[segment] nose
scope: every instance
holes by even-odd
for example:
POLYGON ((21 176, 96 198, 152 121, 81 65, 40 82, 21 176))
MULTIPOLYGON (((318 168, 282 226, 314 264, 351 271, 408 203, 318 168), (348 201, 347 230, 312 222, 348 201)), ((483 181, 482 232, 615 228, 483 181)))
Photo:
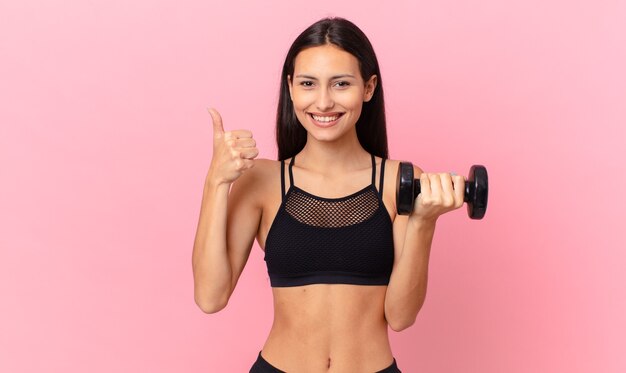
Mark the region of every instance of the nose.
POLYGON ((331 93, 326 89, 322 89, 319 93, 316 104, 318 110, 323 111, 321 112, 326 111, 330 109, 334 106, 334 101, 331 93))

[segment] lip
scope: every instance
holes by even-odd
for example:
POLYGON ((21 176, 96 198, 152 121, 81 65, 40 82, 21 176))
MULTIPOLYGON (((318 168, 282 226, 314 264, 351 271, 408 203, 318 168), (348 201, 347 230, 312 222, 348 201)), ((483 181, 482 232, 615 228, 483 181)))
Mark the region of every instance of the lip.
POLYGON ((321 128, 328 128, 333 126, 338 123, 338 122, 344 114, 345 113, 309 113, 311 112, 307 113, 307 114, 313 124, 321 128), (320 122, 314 119, 312 115, 321 116, 333 116, 337 115, 339 117, 335 120, 330 122, 320 122))

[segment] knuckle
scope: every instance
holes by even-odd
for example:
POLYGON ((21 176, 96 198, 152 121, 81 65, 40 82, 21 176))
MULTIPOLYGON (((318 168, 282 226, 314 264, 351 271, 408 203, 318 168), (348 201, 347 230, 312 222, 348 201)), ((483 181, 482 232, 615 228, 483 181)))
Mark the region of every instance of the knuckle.
POLYGON ((426 196, 422 198, 422 203, 423 205, 428 207, 432 206, 436 204, 436 199, 431 196, 426 196))
POLYGON ((419 194, 417 200, 418 203, 424 206, 428 206, 428 205, 430 202, 429 198, 427 197, 423 194, 419 194))

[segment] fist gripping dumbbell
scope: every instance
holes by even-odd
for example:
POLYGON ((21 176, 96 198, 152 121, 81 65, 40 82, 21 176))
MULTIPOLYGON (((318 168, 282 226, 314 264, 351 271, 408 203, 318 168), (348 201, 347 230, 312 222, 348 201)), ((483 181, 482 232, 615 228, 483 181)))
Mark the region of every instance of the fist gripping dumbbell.
MULTIPOLYGON (((467 204, 468 214, 471 219, 482 219, 486 212, 488 197, 488 176, 486 168, 480 165, 473 165, 470 169, 468 178, 465 183, 464 200, 467 204)), ((413 211, 416 198, 421 191, 420 179, 414 179, 414 169, 412 164, 408 162, 401 162, 398 170, 396 192, 397 213, 401 215, 408 215, 413 211)))

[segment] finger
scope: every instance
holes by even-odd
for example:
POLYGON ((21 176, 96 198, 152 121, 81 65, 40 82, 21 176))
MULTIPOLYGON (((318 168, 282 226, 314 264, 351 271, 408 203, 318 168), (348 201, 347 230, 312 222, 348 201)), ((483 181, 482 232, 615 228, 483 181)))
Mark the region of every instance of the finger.
POLYGON ((249 148, 256 147, 256 141, 252 138, 244 138, 242 139, 237 139, 235 145, 236 146, 239 148, 249 148))
POLYGON ((452 177, 453 183, 454 183, 455 205, 458 208, 462 206, 464 202, 465 188, 465 181, 464 177, 460 175, 457 175, 452 177))
POLYGON ((254 165, 254 160, 250 159, 238 159, 234 161, 234 165, 236 169, 236 170, 241 171, 252 168, 254 165))
POLYGON ((429 178, 431 193, 432 197, 437 199, 441 197, 442 193, 441 180, 439 175, 437 174, 429 174, 428 178, 429 178))
POLYGON ((224 131, 223 124, 221 116, 218 111, 212 108, 209 108, 208 111, 211 116, 213 124, 213 130, 214 136, 220 136, 224 134, 224 131))
POLYGON ((229 132, 233 138, 252 138, 253 136, 252 132, 247 130, 232 130, 234 131, 229 131, 229 132))
POLYGON ((246 159, 254 159, 257 155, 258 157, 259 152, 257 148, 244 148, 239 153, 241 158, 246 159))
POLYGON ((452 176, 448 173, 443 173, 439 175, 441 183, 442 196, 442 200, 445 207, 453 207, 455 204, 455 192, 453 187, 452 176))
POLYGON ((254 160, 244 159, 243 160, 243 166, 245 169, 249 169, 253 167, 254 167, 254 160))

